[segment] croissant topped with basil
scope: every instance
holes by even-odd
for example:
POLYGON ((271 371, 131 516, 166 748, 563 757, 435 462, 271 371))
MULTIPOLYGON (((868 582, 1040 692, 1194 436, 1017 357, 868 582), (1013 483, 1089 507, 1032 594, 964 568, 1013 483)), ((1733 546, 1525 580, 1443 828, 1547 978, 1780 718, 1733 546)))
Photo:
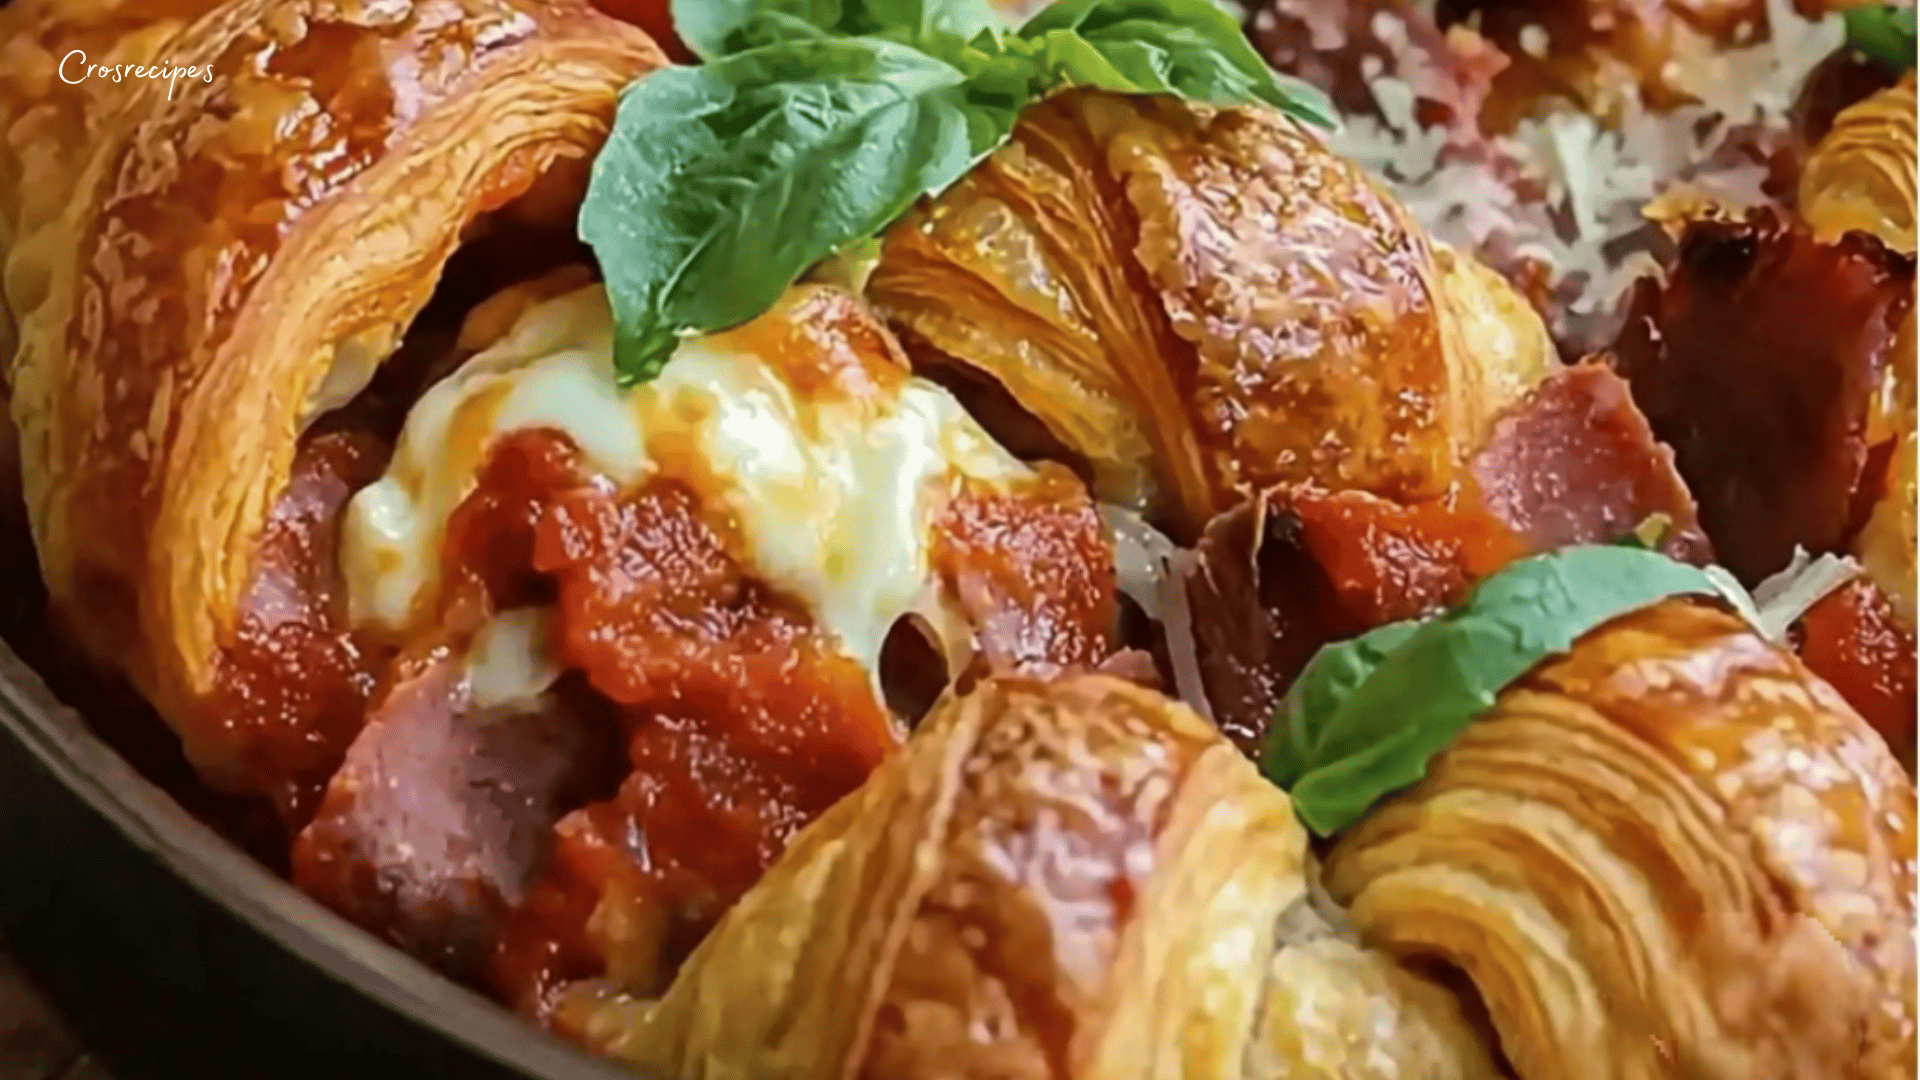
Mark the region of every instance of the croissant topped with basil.
POLYGON ((1210 0, 1062 0, 1017 28, 968 27, 966 5, 818 5, 607 2, 702 57, 684 66, 583 0, 180 0, 157 7, 31 0, 0 10, 1 500, 24 509, 66 694, 137 692, 128 720, 179 736, 179 790, 245 814, 246 835, 308 898, 532 1020, 662 1080, 1191 1077, 1197 1080, 1674 1080, 1914 1076, 1913 786, 1853 707, 1787 649, 1810 595, 1749 596, 1717 569, 1689 488, 1649 420, 1726 340, 1829 356, 1837 324, 1852 327, 1832 437, 1767 459, 1845 481, 1752 533, 1708 521, 1748 579, 1813 523, 1891 580, 1911 571, 1912 471, 1879 449, 1911 443, 1912 381, 1893 378, 1913 275, 1886 174, 1887 99, 1839 118, 1803 221, 1717 222, 1642 311, 1643 353, 1560 366, 1533 306, 1480 262, 1433 241, 1385 187, 1322 142, 1318 97, 1273 72, 1210 0), (65 84, 47 76, 62 50, 217 68, 212 81, 65 84), (1755 296, 1781 301, 1734 333, 1713 316, 1755 296), (1847 300, 1815 321, 1794 316, 1806 297, 1847 300), (1846 230, 1873 203, 1881 241, 1846 230))
POLYGON ((1913 1077, 1915 1049, 1914 882, 1914 787, 1877 737, 1831 688, 1730 614, 1677 599, 1615 621, 1588 634, 1569 656, 1537 666, 1430 764, 1424 782, 1375 809, 1334 843, 1326 868, 1328 888, 1368 938, 1396 955, 1458 966, 1484 999, 1508 1061, 1527 1079, 1913 1077))
POLYGON ((1471 259, 1434 244, 1378 182, 1328 150, 1313 131, 1271 109, 1210 107, 1168 98, 1068 92, 1027 110, 1009 145, 889 232, 869 293, 902 334, 918 366, 973 392, 985 424, 1010 445, 1081 464, 1101 498, 1145 512, 1177 539, 1192 540, 1210 516, 1273 484, 1307 481, 1415 502, 1447 492, 1496 415, 1546 372, 1553 353, 1540 318, 1505 282, 1471 259))
POLYGON ((91 682, 130 685, 175 736, 203 786, 235 802, 297 886, 346 917, 540 1020, 577 986, 630 994, 653 990, 799 829, 897 749, 902 725, 960 673, 1095 667, 1112 651, 1115 607, 1111 554, 1086 490, 1061 467, 1024 465, 992 441, 946 391, 912 375, 896 341, 857 295, 819 284, 788 288, 753 319, 683 343, 665 376, 631 391, 616 379, 610 293, 574 232, 591 161, 605 143, 621 92, 665 63, 648 37, 576 0, 503 0, 342 6, 315 0, 228 0, 139 28, 47 1, 0 12, 10 50, 113 41, 119 58, 217 66, 213 80, 103 82, 49 102, 31 97, 38 67, 9 70, 0 95, 17 139, 57 133, 62 156, 11 143, 0 187, 33 181, 10 207, 4 295, 18 332, 5 382, 27 515, 57 639, 73 645, 91 682))

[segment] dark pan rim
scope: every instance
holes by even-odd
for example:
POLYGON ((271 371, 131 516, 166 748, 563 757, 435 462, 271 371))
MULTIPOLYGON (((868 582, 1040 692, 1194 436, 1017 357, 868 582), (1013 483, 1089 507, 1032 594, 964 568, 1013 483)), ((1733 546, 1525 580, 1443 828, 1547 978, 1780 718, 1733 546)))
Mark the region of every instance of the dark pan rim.
POLYGON ((342 984, 497 1063, 543 1080, 633 1080, 632 1075, 539 1029, 491 1001, 447 979, 392 946, 349 923, 276 876, 181 808, 171 797, 136 772, 117 752, 93 735, 77 712, 59 701, 35 672, 0 640, 0 728, 13 737, 60 782, 136 846, 198 892, 283 949, 342 984))

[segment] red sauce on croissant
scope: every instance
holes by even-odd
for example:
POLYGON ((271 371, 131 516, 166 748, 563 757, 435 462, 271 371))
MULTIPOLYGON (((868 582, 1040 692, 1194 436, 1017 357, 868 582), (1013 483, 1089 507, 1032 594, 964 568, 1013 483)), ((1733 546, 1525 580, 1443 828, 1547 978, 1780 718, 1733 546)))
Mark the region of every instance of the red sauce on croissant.
MULTIPOLYGON (((317 816, 294 847, 295 884, 450 973, 487 986, 525 1013, 564 1028, 561 1006, 581 993, 655 993, 730 906, 763 875, 799 829, 861 784, 898 741, 868 673, 800 603, 770 587, 737 558, 727 519, 703 507, 699 490, 665 478, 623 490, 580 465, 573 443, 555 431, 523 431, 498 440, 473 489, 447 523, 436 617, 393 667, 317 816), (547 609, 550 656, 567 675, 539 705, 478 708, 463 676, 464 642, 496 612, 533 606, 547 609)), ((932 553, 933 567, 973 627, 987 668, 1094 666, 1106 655, 1115 609, 1112 571, 1098 519, 1084 491, 1062 471, 1014 494, 961 487, 948 503, 932 553)), ((331 546, 309 543, 295 550, 325 557, 331 565, 331 546)), ((281 671, 284 683, 301 683, 305 670, 281 671)))
POLYGON ((388 455, 385 443, 361 431, 345 430, 306 439, 298 452, 289 485, 271 511, 233 635, 219 656, 215 695, 202 715, 226 728, 218 743, 226 752, 226 761, 199 764, 246 790, 266 793, 291 831, 303 826, 359 728, 384 655, 348 630, 343 587, 337 569, 338 518, 351 494, 377 477, 388 455))
POLYGON ((492 962, 493 984, 521 1009, 545 1018, 557 989, 580 979, 609 975, 623 988, 649 988, 662 979, 779 854, 794 832, 861 783, 897 741, 861 665, 840 653, 806 612, 750 576, 703 517, 697 494, 674 481, 655 481, 625 493, 554 467, 572 448, 552 433, 512 435, 498 450, 475 498, 543 473, 548 488, 529 504, 532 566, 555 587, 558 658, 619 708, 631 771, 612 798, 580 809, 559 823, 554 855, 526 901, 508 921, 492 962))

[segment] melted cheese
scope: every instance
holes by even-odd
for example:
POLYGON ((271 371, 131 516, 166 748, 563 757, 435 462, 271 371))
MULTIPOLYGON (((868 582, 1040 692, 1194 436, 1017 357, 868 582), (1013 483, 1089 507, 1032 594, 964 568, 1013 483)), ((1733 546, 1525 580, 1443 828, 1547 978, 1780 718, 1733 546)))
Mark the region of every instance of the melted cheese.
POLYGON ((541 608, 522 608, 499 612, 475 634, 465 661, 472 702, 482 714, 498 708, 529 705, 537 701, 562 674, 548 647, 553 626, 548 612, 541 608))
MULTIPOLYGON (((350 501, 343 528, 342 559, 353 623, 398 635, 416 627, 435 580, 441 541, 449 516, 470 491, 494 441, 516 430, 551 428, 569 435, 589 465, 624 487, 670 475, 700 491, 707 514, 739 543, 734 555, 766 583, 803 602, 850 656, 875 674, 884 638, 899 616, 919 611, 942 623, 929 561, 933 524, 957 482, 967 477, 1003 488, 1031 474, 984 433, 945 390, 917 378, 865 396, 799 390, 819 379, 792 378, 804 358, 765 358, 738 351, 739 334, 687 341, 655 380, 628 392, 616 386, 612 364, 612 323, 604 290, 596 284, 534 307, 498 342, 424 394, 409 416, 386 475, 350 501)), ((508 684, 521 675, 495 653, 488 654, 508 684)))

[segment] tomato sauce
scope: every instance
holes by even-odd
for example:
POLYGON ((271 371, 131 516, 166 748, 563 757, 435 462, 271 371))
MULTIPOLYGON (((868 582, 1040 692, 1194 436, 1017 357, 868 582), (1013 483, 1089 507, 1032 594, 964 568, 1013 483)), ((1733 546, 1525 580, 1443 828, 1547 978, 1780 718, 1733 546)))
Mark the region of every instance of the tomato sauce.
POLYGON ((748 575, 703 516, 697 494, 677 482, 659 479, 624 493, 574 467, 572 446, 554 432, 523 432, 504 439, 449 532, 444 564, 493 593, 548 594, 554 606, 557 657, 620 710, 630 771, 613 798, 578 809, 560 822, 544 874, 509 919, 494 951, 490 977, 495 989, 524 1012, 549 1020, 561 990, 588 979, 634 994, 654 991, 727 908, 761 876, 796 831, 862 782, 898 741, 865 670, 838 651, 802 608, 748 575))
MULTIPOLYGON (((798 601, 768 586, 733 557, 725 520, 705 512, 696 489, 667 478, 623 490, 581 466, 573 443, 555 431, 525 431, 499 439, 471 492, 447 522, 432 620, 408 641, 380 646, 349 631, 336 562, 338 517, 351 493, 378 476, 388 452, 384 439, 357 429, 309 436, 268 526, 237 632, 222 657, 212 715, 228 726, 246 783, 270 794, 293 829, 309 818, 374 702, 454 651, 496 611, 537 604, 551 611, 552 656, 583 691, 612 710, 618 741, 575 744, 624 749, 618 780, 552 809, 552 843, 526 890, 501 915, 446 925, 487 934, 479 980, 525 1013, 559 1027, 558 1007, 580 995, 657 993, 723 913, 765 873, 797 831, 857 787, 900 741, 871 676, 798 601)), ((972 622, 993 666, 1096 666, 1110 650, 1117 594, 1103 531, 1085 492, 1064 471, 1017 495, 966 486, 946 509, 933 550, 934 569, 972 622)), ((371 836, 383 838, 393 824, 374 821, 371 836)), ((393 936, 401 925, 369 927, 393 936)))
POLYGON ((951 501, 938 526, 932 553, 933 567, 972 624, 989 669, 1003 671, 1038 665, 1060 667, 1098 665, 1110 653, 1117 619, 1115 570, 1101 523, 1086 492, 1063 468, 1047 467, 1037 488, 1008 494, 969 484, 951 501))
POLYGON ((223 786, 265 795, 291 833, 305 824, 360 726, 385 653, 348 629, 345 597, 337 565, 339 517, 352 494, 378 477, 389 451, 384 441, 360 431, 343 429, 307 438, 298 451, 288 486, 271 510, 233 632, 217 658, 215 684, 199 722, 225 728, 217 742, 225 751, 220 761, 198 763, 223 786))

